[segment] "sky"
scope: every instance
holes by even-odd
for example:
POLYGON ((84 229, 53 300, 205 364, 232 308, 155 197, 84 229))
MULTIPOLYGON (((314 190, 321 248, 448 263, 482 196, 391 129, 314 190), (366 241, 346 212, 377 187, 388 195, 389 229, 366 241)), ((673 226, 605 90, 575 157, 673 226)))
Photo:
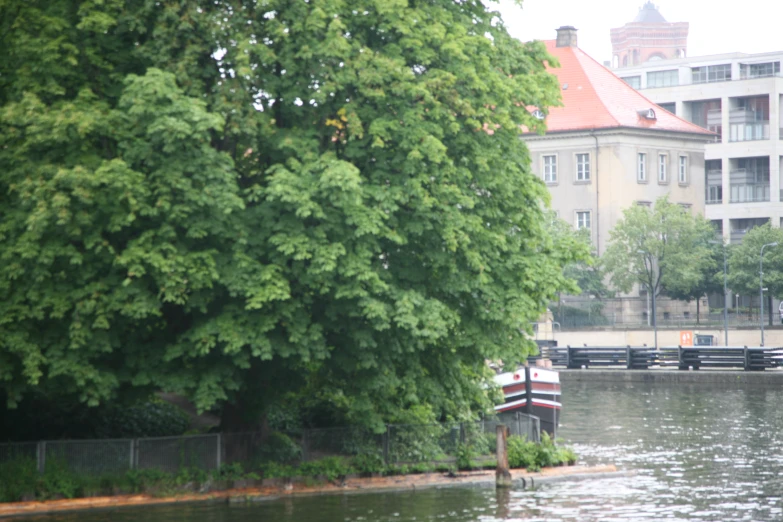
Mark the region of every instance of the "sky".
MULTIPOLYGON (((653 0, 659 11, 668 22, 690 22, 687 53, 690 57, 735 52, 758 53, 764 52, 783 51, 783 0, 744 0, 740 2, 731 2, 719 0, 653 0)), ((645 0, 524 0, 522 7, 518 7, 513 0, 500 0, 499 4, 489 4, 490 9, 499 10, 511 35, 524 41, 533 40, 550 40, 555 38, 555 28, 570 24, 578 29, 578 43, 580 48, 600 62, 611 61, 610 29, 621 26, 633 20, 645 0)))

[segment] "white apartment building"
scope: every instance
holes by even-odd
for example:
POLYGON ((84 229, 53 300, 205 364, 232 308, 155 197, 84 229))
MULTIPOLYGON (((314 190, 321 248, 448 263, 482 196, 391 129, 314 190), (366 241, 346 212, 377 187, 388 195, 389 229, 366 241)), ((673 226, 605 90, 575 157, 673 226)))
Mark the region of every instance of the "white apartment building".
POLYGON ((739 53, 649 61, 640 65, 613 69, 618 76, 658 105, 684 119, 717 133, 719 137, 705 146, 705 191, 703 197, 705 214, 731 243, 738 243, 750 228, 768 222, 777 228, 783 224, 783 141, 783 78, 780 71, 783 52, 756 54, 739 53))

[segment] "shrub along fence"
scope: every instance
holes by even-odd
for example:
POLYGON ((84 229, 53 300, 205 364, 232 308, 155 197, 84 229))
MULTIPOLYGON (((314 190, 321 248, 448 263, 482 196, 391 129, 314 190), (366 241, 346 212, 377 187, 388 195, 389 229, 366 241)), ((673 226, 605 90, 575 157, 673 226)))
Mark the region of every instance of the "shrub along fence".
POLYGON ((540 442, 540 423, 537 417, 518 412, 502 414, 497 418, 473 422, 420 425, 390 425, 380 434, 361 428, 333 428, 304 430, 299 437, 273 437, 262 443, 260 433, 232 433, 129 439, 46 441, 0 444, 0 464, 21 459, 35 462, 38 473, 44 473, 48 464, 55 463, 77 473, 92 474, 107 474, 149 469, 172 473, 183 469, 218 470, 223 466, 238 463, 251 466, 267 459, 301 463, 334 456, 357 457, 374 460, 383 465, 400 465, 420 463, 447 463, 469 458, 493 457, 495 452, 495 429, 498 424, 508 425, 512 435, 519 435, 533 442, 540 442))

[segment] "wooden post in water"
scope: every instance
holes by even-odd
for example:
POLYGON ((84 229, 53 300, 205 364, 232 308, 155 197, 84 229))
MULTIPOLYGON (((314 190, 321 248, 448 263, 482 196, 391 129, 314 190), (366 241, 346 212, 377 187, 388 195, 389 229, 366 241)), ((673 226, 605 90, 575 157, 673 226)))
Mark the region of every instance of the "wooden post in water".
POLYGON ((504 425, 501 424, 496 426, 496 456, 497 460, 496 479, 496 487, 512 487, 512 480, 509 468, 507 449, 507 444, 508 428, 504 425))

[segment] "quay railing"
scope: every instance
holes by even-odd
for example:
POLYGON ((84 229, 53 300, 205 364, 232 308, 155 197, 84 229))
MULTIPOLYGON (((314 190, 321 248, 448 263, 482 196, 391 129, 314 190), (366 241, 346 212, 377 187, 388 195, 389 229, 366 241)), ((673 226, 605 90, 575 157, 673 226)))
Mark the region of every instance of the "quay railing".
POLYGON ((698 370, 702 368, 735 368, 750 371, 761 371, 781 366, 783 359, 783 348, 773 347, 761 347, 683 346, 655 348, 646 346, 638 347, 627 346, 623 347, 575 346, 557 347, 547 346, 541 348, 541 357, 549 359, 553 366, 571 369, 586 369, 597 367, 623 367, 630 370, 675 367, 681 370, 698 370))

